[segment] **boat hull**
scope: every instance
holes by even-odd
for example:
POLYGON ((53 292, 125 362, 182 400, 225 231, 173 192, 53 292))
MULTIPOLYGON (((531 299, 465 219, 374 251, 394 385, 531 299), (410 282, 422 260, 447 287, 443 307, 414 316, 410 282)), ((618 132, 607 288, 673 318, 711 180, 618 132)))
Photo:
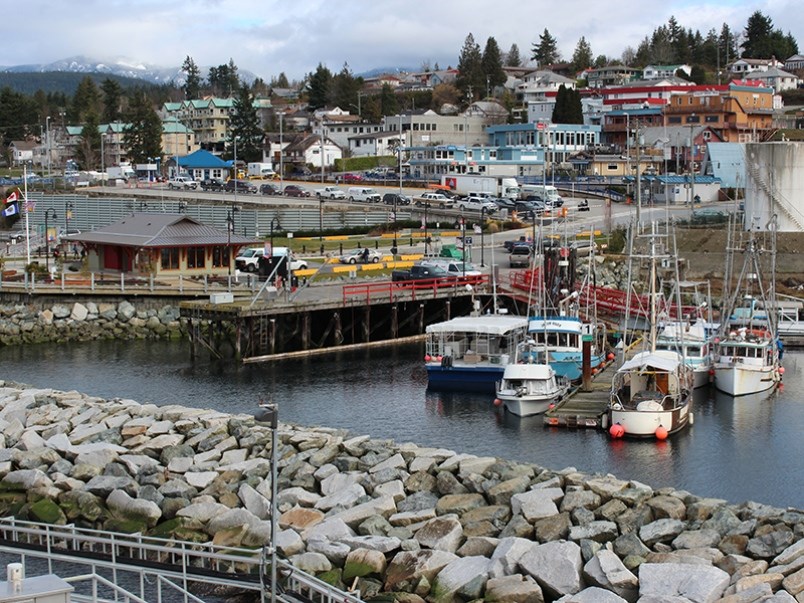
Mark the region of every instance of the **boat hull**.
POLYGON ((715 387, 722 392, 735 397, 763 392, 773 389, 779 382, 778 372, 773 367, 767 366, 734 365, 726 366, 719 366, 715 365, 715 387))
POLYGON ((435 363, 426 365, 428 380, 428 389, 436 391, 460 391, 486 393, 496 393, 496 383, 503 377, 504 367, 499 365, 491 366, 479 366, 463 367, 459 366, 445 367, 435 363))
POLYGON ((659 427, 663 427, 668 434, 676 433, 684 428, 689 424, 690 410, 689 404, 669 410, 651 411, 624 409, 609 409, 609 425, 620 424, 624 429, 624 437, 647 438, 656 437, 656 432, 659 427))
POLYGON ((534 399, 512 395, 507 396, 499 391, 497 396, 503 403, 505 410, 517 416, 525 417, 543 414, 560 398, 560 394, 547 399, 542 398, 538 399, 534 399))
MULTIPOLYGON (((578 353, 558 352, 551 352, 549 356, 549 362, 551 366, 555 371, 557 376, 562 377, 570 381, 577 381, 581 379, 583 375, 582 354, 578 353)), ((599 367, 603 361, 603 355, 593 355, 590 359, 590 367, 594 369, 599 367)))

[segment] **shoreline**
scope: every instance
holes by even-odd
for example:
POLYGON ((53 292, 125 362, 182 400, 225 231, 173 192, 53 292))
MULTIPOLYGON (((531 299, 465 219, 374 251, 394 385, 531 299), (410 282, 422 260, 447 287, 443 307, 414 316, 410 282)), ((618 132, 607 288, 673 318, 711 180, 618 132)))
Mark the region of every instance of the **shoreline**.
MULTIPOLYGON (((804 586, 804 510, 702 498, 674 488, 655 488, 609 475, 586 474, 575 469, 549 470, 537 465, 355 435, 345 430, 279 423, 279 552, 300 568, 341 586, 357 579, 361 592, 405 592, 434 602, 481 598, 501 600, 548 600, 636 600, 635 595, 681 595, 665 572, 705 568, 691 577, 712 602, 753 588, 780 601, 802 601, 804 586), (601 587, 617 599, 599 599, 601 587)), ((106 399, 1 381, 0 412, 4 447, 0 451, 0 504, 5 512, 51 523, 71 521, 89 527, 212 539, 233 545, 259 546, 270 541, 270 429, 255 423, 253 416, 178 406, 158 406, 125 399, 106 399)))

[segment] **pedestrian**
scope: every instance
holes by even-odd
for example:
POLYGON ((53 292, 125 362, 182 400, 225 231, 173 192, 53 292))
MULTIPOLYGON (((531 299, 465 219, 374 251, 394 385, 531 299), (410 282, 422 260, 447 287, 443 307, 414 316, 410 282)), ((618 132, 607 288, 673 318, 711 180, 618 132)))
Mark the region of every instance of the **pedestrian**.
POLYGON ((73 259, 78 259, 79 257, 78 247, 76 243, 74 243, 72 247, 73 255, 73 259))

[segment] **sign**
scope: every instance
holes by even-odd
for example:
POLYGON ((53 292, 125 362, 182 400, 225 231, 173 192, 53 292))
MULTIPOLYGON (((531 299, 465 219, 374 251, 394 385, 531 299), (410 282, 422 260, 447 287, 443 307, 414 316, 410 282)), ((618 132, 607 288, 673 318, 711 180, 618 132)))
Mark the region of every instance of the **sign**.
POLYGON ((537 131, 543 131, 545 128, 545 124, 542 122, 540 122, 536 124, 536 127, 537 131))
POLYGON ((482 234, 482 228, 480 225, 476 224, 473 227, 474 233, 477 234, 482 234))
POLYGON ((272 250, 272 245, 269 243, 265 243, 264 248, 264 256, 270 259, 273 255, 272 250))
POLYGON ((464 243, 466 246, 470 246, 473 244, 473 240, 472 237, 464 237, 464 243))
POLYGON ((582 343, 589 343, 593 342, 593 336, 591 335, 582 335, 582 343))

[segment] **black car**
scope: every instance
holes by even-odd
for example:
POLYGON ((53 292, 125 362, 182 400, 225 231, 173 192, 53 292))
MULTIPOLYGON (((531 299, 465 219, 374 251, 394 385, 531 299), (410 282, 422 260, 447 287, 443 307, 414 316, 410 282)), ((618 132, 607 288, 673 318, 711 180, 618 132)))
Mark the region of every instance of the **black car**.
POLYGON ((271 183, 262 184, 259 188, 259 193, 263 195, 270 195, 281 196, 282 192, 279 186, 271 183))
POLYGON ((387 193, 383 195, 382 202, 388 205, 411 205, 411 198, 403 194, 395 193, 387 193))
POLYGON ((232 192, 256 194, 258 190, 256 186, 249 181, 245 180, 239 180, 231 179, 225 183, 223 190, 226 192, 232 192))
POLYGON ((215 178, 205 179, 200 182, 200 188, 205 191, 223 191, 225 184, 223 180, 215 178))
POLYGON ((497 205, 499 209, 506 209, 512 211, 516 209, 516 203, 510 199, 506 198, 495 198, 491 200, 497 205))

